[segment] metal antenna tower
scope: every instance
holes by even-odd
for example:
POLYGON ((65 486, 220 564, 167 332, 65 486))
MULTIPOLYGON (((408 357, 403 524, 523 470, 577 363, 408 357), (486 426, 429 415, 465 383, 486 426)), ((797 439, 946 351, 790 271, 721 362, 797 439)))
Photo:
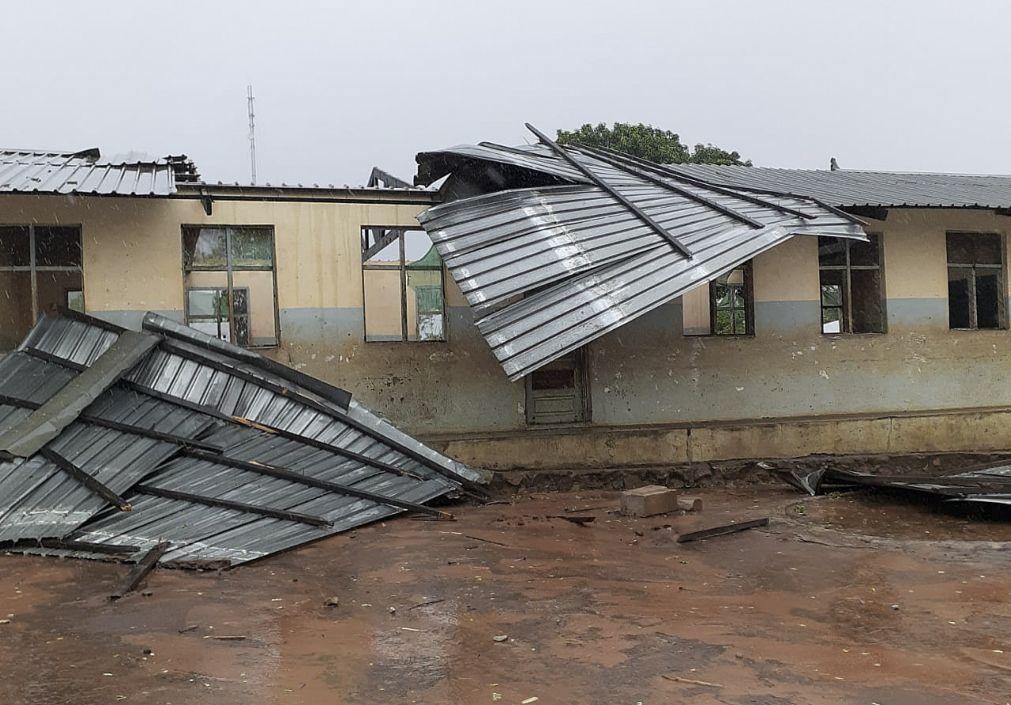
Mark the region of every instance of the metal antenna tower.
POLYGON ((254 98, 251 84, 247 86, 247 96, 249 129, 250 160, 251 176, 251 184, 256 185, 256 167, 255 144, 254 107, 254 98))

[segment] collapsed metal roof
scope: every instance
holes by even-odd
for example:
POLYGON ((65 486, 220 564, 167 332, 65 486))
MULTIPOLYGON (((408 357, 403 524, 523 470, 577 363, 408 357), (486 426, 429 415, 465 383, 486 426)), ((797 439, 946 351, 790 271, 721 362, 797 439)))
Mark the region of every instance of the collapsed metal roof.
POLYGON ((1011 506, 1011 465, 994 463, 982 465, 959 473, 943 475, 877 475, 828 467, 822 467, 811 470, 777 470, 778 474, 787 482, 813 496, 828 492, 863 487, 892 490, 933 497, 947 504, 998 505, 1011 506))
POLYGON ((87 557, 112 554, 135 558, 167 543, 161 562, 239 564, 404 511, 446 514, 422 504, 440 496, 479 488, 483 475, 430 449, 355 402, 346 392, 152 313, 145 316, 142 333, 130 332, 93 318, 70 313, 42 318, 17 351, 0 359, 0 548, 49 550, 87 557))
POLYGON ((691 177, 730 187, 788 192, 816 198, 838 207, 924 207, 947 208, 1011 208, 1011 176, 934 173, 910 173, 852 170, 814 170, 690 164, 680 164, 669 167, 691 177))
POLYGON ((57 152, 0 148, 0 193, 67 194, 137 196, 168 196, 176 193, 177 184, 198 182, 199 177, 192 162, 186 156, 171 156, 152 161, 112 162, 102 160, 99 149, 91 149, 75 152, 57 152))
POLYGON ((811 198, 773 193, 759 194, 716 186, 657 164, 609 150, 559 146, 539 132, 540 144, 515 148, 486 143, 418 154, 418 182, 430 183, 449 175, 442 191, 453 201, 426 210, 418 217, 476 315, 476 324, 508 376, 514 380, 719 276, 796 235, 865 239, 860 219, 811 198))

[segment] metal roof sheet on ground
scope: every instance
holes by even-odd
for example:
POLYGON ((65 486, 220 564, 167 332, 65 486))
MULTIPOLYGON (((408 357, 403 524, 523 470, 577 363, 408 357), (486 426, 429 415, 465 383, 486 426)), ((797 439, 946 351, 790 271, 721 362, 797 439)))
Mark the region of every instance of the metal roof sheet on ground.
POLYGON ((509 377, 515 380, 799 234, 864 239, 858 219, 811 199, 781 194, 754 195, 671 174, 667 168, 613 152, 542 144, 515 148, 484 143, 418 155, 419 178, 425 183, 449 175, 447 193, 489 191, 434 207, 417 216, 477 316, 476 324, 509 377))
POLYGON ((936 173, 909 173, 851 170, 813 170, 715 165, 677 164, 669 167, 699 179, 731 187, 788 192, 816 198, 838 207, 931 207, 954 208, 1011 208, 1011 176, 1000 176, 936 173))
POLYGON ((101 160, 97 149, 77 152, 63 152, 5 149, 0 149, 0 193, 79 194, 86 195, 167 196, 176 193, 177 181, 191 181, 197 177, 191 164, 185 157, 173 157, 157 160, 114 163, 101 160))
MULTIPOLYGON (((0 496, 11 501, 0 506, 0 542, 10 549, 27 540, 55 539, 93 544, 94 550, 72 550, 51 546, 23 549, 53 555, 94 556, 132 546, 140 552, 168 540, 171 546, 160 561, 247 561, 409 509, 430 511, 420 504, 483 482, 483 475, 424 446, 357 404, 344 392, 255 356, 150 314, 144 324, 157 345, 121 379, 105 375, 106 390, 36 456, 0 465, 0 496), (124 512, 84 482, 80 473, 121 498, 131 511, 124 512), (71 462, 76 475, 49 461, 50 451, 71 462)), ((124 331, 100 321, 71 313, 58 317, 43 317, 16 353, 0 361, 0 419, 36 410, 116 349, 124 331)))

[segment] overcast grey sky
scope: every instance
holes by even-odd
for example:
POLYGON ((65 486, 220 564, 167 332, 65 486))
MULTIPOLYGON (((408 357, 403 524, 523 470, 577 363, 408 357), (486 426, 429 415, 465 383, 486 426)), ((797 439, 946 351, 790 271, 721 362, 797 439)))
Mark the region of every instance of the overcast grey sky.
POLYGON ((3 108, 0 112, 0 145, 16 147, 74 149, 98 146, 106 156, 136 150, 155 156, 186 152, 208 180, 249 181, 245 85, 252 82, 256 96, 259 181, 362 184, 374 163, 410 179, 417 151, 484 139, 515 145, 527 139, 524 120, 550 132, 588 122, 641 121, 678 132, 687 143, 705 141, 736 149, 758 165, 821 168, 835 155, 843 168, 1011 173, 1008 79, 1011 62, 1011 2, 896 0, 861 1, 821 0, 602 2, 595 0, 480 2, 405 1, 307 2, 202 1, 139 2, 17 2, 4 2, 3 108))

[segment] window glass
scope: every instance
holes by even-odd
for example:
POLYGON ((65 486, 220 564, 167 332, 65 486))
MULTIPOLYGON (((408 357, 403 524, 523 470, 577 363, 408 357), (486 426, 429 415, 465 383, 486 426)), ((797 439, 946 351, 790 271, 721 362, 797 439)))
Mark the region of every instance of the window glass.
POLYGON ((852 269, 850 273, 851 281, 851 327, 853 333, 870 333, 883 331, 884 314, 881 293, 882 289, 880 269, 852 269))
POLYGON ((185 273, 187 325, 220 339, 244 346, 274 346, 278 344, 273 247, 273 230, 267 227, 227 227, 185 228, 183 234, 185 273))
POLYGON ((1000 327, 1000 281, 999 270, 988 268, 980 268, 975 271, 976 327, 982 329, 996 329, 1000 327))
POLYGON ((819 266, 843 266, 847 264, 846 257, 846 241, 838 238, 822 237, 818 237, 819 249, 819 266))
POLYGON ((29 228, 21 226, 1 226, 0 231, 0 267, 30 266, 30 251, 29 228))
POLYGON ((33 324, 32 287, 31 283, 32 275, 31 271, 8 271, 0 270, 0 350, 14 350, 31 328, 33 324))
POLYGON ((430 238, 423 230, 373 227, 363 229, 362 241, 365 332, 367 341, 440 341, 446 339, 443 269, 441 260, 430 238))
POLYGON ((971 316, 972 269, 964 267, 949 267, 948 272, 949 324, 950 328, 972 328, 971 316))
POLYGON ((23 226, 0 226, 0 351, 14 349, 41 313, 65 307, 83 311, 84 307, 81 265, 81 247, 80 228, 66 226, 27 225, 23 226))
POLYGON ((36 266, 68 266, 81 267, 81 251, 80 232, 77 228, 57 227, 35 227, 36 266))
POLYGON ((823 237, 819 238, 820 255, 831 251, 831 256, 820 256, 821 318, 822 333, 828 334, 845 333, 877 333, 885 331, 885 314, 883 302, 883 284, 881 272, 880 235, 868 234, 868 242, 823 237))
POLYGON ((219 268, 224 269, 227 265, 227 241, 226 230, 219 228, 189 228, 184 231, 184 263, 187 268, 219 268))
POLYGON ((263 228, 233 228, 230 233, 230 243, 233 268, 255 267, 260 268, 270 268, 273 264, 273 239, 271 231, 263 228))
POLYGON ((878 235, 874 234, 868 234, 869 242, 855 241, 857 240, 848 241, 850 260, 849 264, 852 266, 875 266, 879 265, 879 246, 878 235))
POLYGON ((1002 236, 991 233, 948 233, 946 239, 949 280, 949 324, 951 328, 984 329, 994 329, 1003 327, 1006 302, 1003 290, 1003 258, 1002 236))

